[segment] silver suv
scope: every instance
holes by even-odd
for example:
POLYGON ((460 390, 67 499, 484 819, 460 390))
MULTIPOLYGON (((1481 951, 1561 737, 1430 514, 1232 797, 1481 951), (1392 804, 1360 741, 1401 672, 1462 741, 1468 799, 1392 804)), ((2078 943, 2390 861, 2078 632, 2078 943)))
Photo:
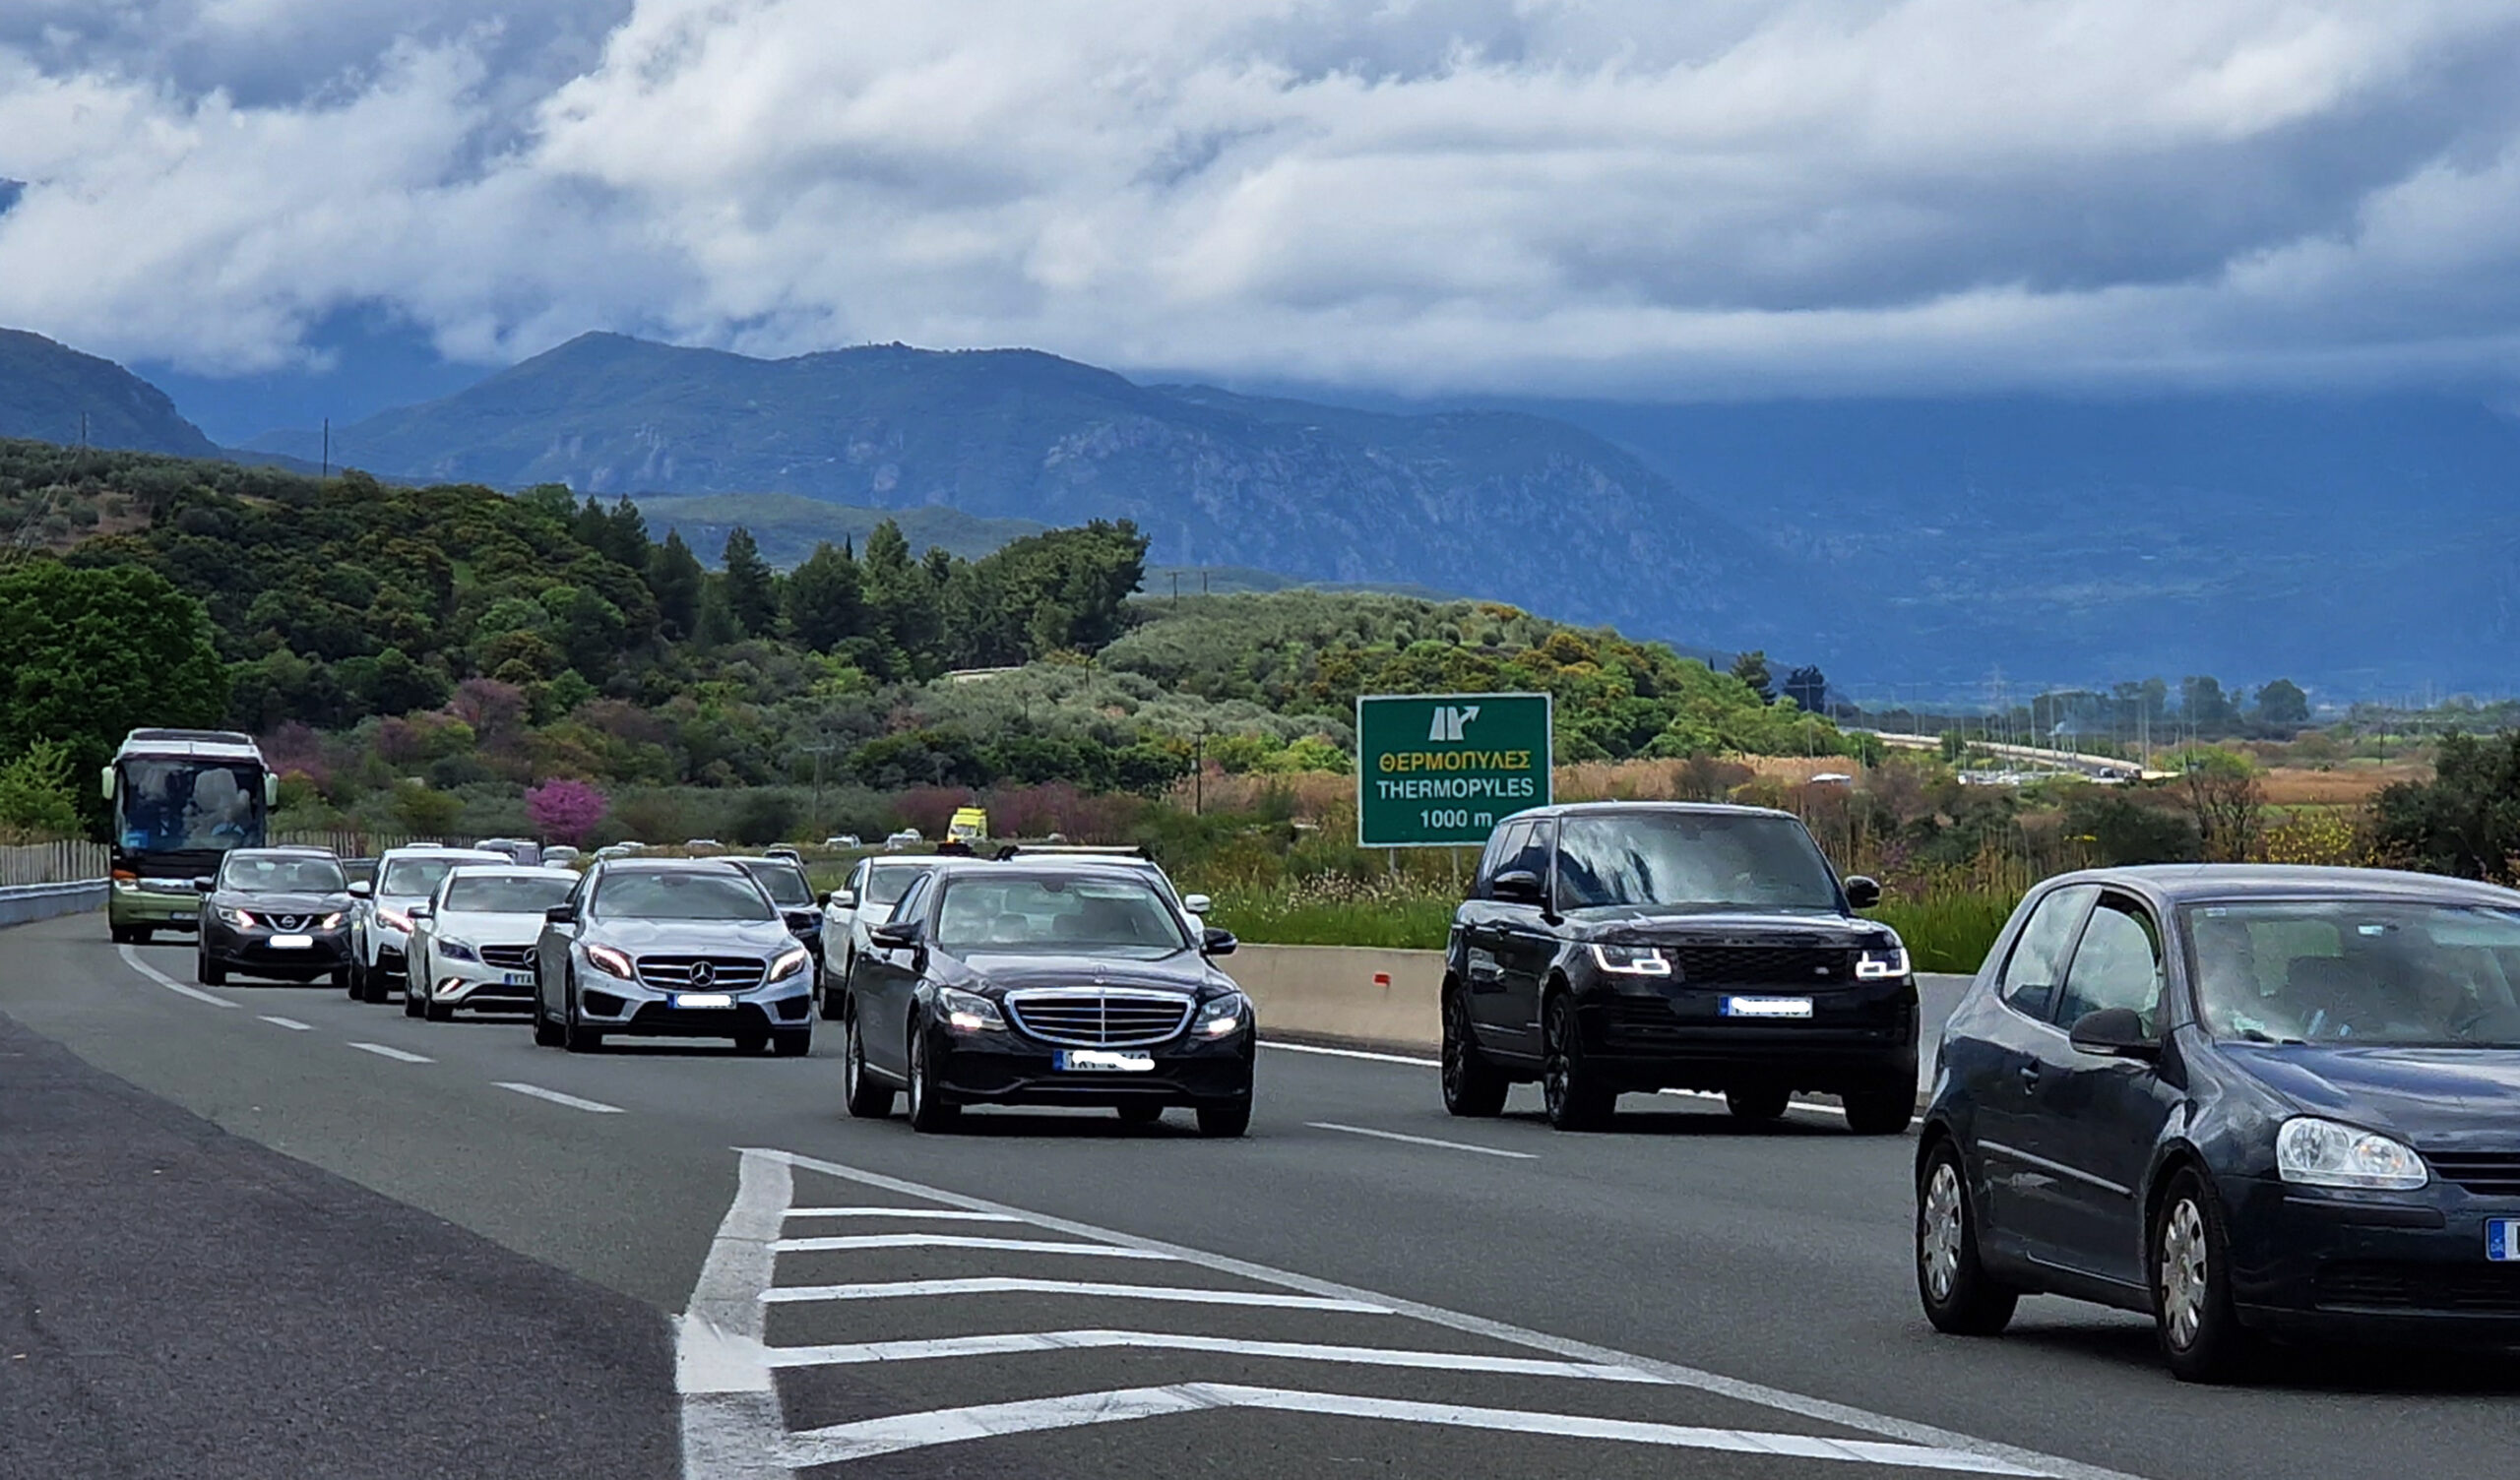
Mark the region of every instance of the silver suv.
POLYGON ((718 860, 614 860, 597 863, 565 902, 549 909, 537 943, 534 1006, 536 1044, 584 1052, 599 1048, 605 1035, 727 1037, 747 1054, 773 1044, 781 1056, 800 1056, 811 1050, 813 958, 762 886, 740 868, 718 860))

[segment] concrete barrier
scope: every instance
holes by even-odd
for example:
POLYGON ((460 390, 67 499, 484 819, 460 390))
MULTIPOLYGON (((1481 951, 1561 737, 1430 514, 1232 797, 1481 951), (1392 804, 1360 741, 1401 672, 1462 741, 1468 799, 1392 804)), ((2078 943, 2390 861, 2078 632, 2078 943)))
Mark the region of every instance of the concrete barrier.
POLYGON ((102 880, 72 883, 0 888, 0 928, 100 909, 106 901, 108 884, 102 880))

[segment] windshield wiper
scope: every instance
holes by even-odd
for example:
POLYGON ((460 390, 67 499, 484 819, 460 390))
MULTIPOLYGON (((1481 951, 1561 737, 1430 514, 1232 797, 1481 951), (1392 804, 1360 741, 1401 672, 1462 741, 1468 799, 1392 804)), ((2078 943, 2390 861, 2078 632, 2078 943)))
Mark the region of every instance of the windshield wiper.
POLYGON ((2260 1044, 2283 1046, 2307 1046, 2306 1040, 2299 1038, 2278 1037, 2270 1035, 2256 1028, 2241 1028, 2236 1035, 2244 1041, 2260 1044))

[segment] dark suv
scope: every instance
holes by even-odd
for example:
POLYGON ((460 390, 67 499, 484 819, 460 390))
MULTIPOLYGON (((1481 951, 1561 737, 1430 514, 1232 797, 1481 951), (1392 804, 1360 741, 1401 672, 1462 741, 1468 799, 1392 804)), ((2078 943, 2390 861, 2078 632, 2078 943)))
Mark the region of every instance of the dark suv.
POLYGON ((1442 1004, 1444 1102, 1456 1116, 1496 1116, 1513 1082, 1540 1080, 1550 1124, 1567 1131, 1606 1125, 1621 1092, 1684 1088, 1723 1092, 1735 1116, 1762 1121, 1782 1114, 1796 1089, 1841 1095, 1849 1127, 1860 1135, 1899 1134, 1910 1124, 1917 1094, 1917 993, 1907 953, 1893 930, 1854 915, 1879 898, 1876 883, 1857 876, 1841 883, 1799 820, 1787 813, 1733 806, 1621 803, 1553 807, 1513 816, 1492 832, 1470 898, 1459 907, 1450 933, 1442 1004))

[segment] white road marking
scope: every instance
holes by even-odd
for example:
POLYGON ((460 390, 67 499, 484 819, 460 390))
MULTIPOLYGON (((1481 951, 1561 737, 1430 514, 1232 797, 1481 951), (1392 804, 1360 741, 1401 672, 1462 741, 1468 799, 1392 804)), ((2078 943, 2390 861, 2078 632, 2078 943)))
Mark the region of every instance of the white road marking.
POLYGON ((349 1047, 400 1062, 418 1064, 428 1064, 436 1062, 431 1058, 387 1045, 369 1042, 350 1042, 349 1047))
POLYGON ((793 1471, 781 1457, 788 1431, 762 1343, 766 1316, 758 1295, 774 1278, 776 1242, 784 1213, 792 1200, 792 1174, 787 1162, 760 1152, 742 1154, 736 1194, 716 1235, 684 1314, 675 1321, 677 1388, 681 1395, 681 1435, 684 1480, 790 1480, 793 1471))
POLYGON ((788 1459, 798 1468, 835 1464, 978 1439, 1219 1409, 1259 1409, 1339 1418, 1359 1418, 1717 1451, 2005 1476, 2051 1476, 2057 1472, 1965 1449, 1771 1432, 1721 1429, 1221 1384, 1194 1383, 964 1407, 841 1424, 796 1434, 788 1442, 788 1459))
POLYGON ((1264 1040, 1258 1046, 1282 1051, 1430 1068, 1441 1068, 1440 1060, 1362 1050, 1356 1050, 1264 1040))
POLYGON ((1015 1253, 1066 1255, 1133 1260, 1170 1260, 1170 1256, 1142 1250, 1099 1244, 918 1233, 896 1233, 871 1235, 784 1238, 773 1244, 776 1253, 814 1253, 879 1249, 941 1248, 1015 1253))
POLYGON ((278 1016, 260 1015, 260 1020, 287 1029, 298 1031, 311 1031, 310 1025, 297 1020, 278 1016))
POLYGON ((221 1008, 232 1009, 238 1006, 236 1002, 177 981, 140 959, 135 948, 126 945, 118 948, 121 957, 130 968, 144 977, 166 989, 188 998, 221 1008))
POLYGON ((528 1083, 511 1081, 495 1081, 495 1086, 548 1102, 593 1113, 605 1114, 623 1113, 619 1107, 528 1083))
POLYGON ((1664 1386, 1664 1380, 1632 1368, 1544 1359, 1490 1356, 1451 1352, 1239 1339, 1162 1332, 1103 1329, 1077 1329, 831 1345, 769 1348, 768 1359, 774 1368, 851 1365, 1034 1352, 1096 1349, 1172 1350, 1394 1368, 1442 1370, 1664 1386))
POLYGON ((1666 1361, 1228 1257, 1023 1208, 827 1160, 780 1150, 748 1150, 744 1154, 774 1156, 797 1167, 896 1196, 923 1199, 966 1210, 1004 1213, 1052 1232, 1166 1253, 1201 1268, 1384 1314, 1399 1315, 1476 1336, 1598 1365, 1632 1367, 1676 1386, 1918 1447, 1916 1452, 1947 1450, 2014 1467, 2008 1472, 2050 1475, 2059 1480, 2135 1480, 2126 1473, 1784 1388, 1666 1361))
POLYGON ((1388 1307, 1357 1299, 1291 1294, 1275 1291, 1245 1291, 1009 1277, 971 1277, 812 1286, 776 1286, 763 1289, 757 1298, 765 1304, 774 1304, 1016 1293, 1060 1294, 1181 1303, 1383 1315, 1392 1313, 1388 1307))
POLYGON ((1536 1153, 1517 1151, 1335 1123, 1306 1123, 1309 1128, 1337 1132, 1387 1141, 1513 1159, 1538 1159, 1536 1153))
POLYGON ((783 1214, 787 1219, 819 1218, 898 1218, 960 1222, 1020 1223, 1022 1219, 1007 1214, 976 1212, 966 1210, 862 1205, 850 1206, 790 1207, 783 1214))

